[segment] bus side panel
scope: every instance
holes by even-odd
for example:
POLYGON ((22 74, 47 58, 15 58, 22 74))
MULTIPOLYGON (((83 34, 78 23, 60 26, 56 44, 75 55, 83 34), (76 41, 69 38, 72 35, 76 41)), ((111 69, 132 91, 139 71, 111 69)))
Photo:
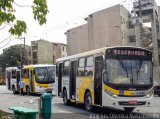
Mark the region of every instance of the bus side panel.
MULTIPOLYGON (((70 92, 69 92, 69 77, 68 76, 64 76, 62 77, 62 91, 63 91, 63 89, 66 89, 67 92, 67 99, 69 99, 70 92)), ((62 93, 63 93, 63 92, 62 93)))
MULTIPOLYGON (((85 76, 83 77, 77 77, 77 81, 76 86, 77 87, 76 90, 78 95, 77 100, 78 101, 81 103, 84 103, 85 93, 86 90, 89 90, 90 91, 92 96, 92 101, 94 96, 94 93, 93 88, 94 90, 93 85, 93 79, 90 77, 85 76)), ((91 102, 95 103, 93 101, 91 102)))

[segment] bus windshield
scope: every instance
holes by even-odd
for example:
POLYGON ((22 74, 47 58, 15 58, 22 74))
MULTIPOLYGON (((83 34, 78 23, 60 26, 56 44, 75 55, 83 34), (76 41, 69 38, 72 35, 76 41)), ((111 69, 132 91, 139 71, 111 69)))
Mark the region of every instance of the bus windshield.
POLYGON ((117 84, 137 84, 144 85, 151 84, 152 82, 152 64, 150 60, 145 60, 139 59, 129 60, 111 59, 106 59, 106 63, 107 77, 105 80, 106 83, 117 84))
POLYGON ((55 79, 55 67, 37 67, 35 68, 36 78, 36 82, 39 83, 54 83, 55 79))

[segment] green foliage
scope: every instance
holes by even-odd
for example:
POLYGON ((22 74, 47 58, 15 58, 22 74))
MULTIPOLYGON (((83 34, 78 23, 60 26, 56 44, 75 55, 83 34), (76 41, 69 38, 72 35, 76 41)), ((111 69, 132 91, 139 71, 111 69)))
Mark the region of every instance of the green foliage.
POLYGON ((2 68, 3 73, 6 67, 18 66, 22 61, 22 64, 27 64, 27 58, 25 52, 25 51, 22 45, 16 45, 12 46, 7 49, 3 52, 4 53, 0 55, 0 65, 2 68))
POLYGON ((15 23, 14 27, 11 27, 9 31, 12 35, 19 36, 23 35, 22 34, 21 30, 22 31, 25 33, 26 33, 26 31, 27 27, 25 22, 23 21, 17 20, 16 25, 15 23))
MULTIPOLYGON (((16 0, 1 0, 0 3, 0 26, 4 23, 15 23, 15 25, 9 29, 10 34, 15 35, 13 36, 18 36, 18 37, 22 35, 24 33, 26 33, 27 27, 26 23, 24 21, 18 20, 17 20, 15 15, 14 15, 16 11, 15 10, 13 7, 13 5, 15 1, 16 0)), ((47 1, 45 0, 33 0, 33 4, 34 4, 32 7, 33 12, 34 16, 34 19, 41 25, 45 24, 47 21, 46 17, 48 12, 47 1)))
POLYGON ((14 1, 15 0, 1 0, 0 5, 0 25, 2 25, 2 23, 7 22, 7 23, 14 22, 15 18, 16 20, 14 13, 13 15, 14 12, 12 11, 15 11, 12 6, 12 5, 14 1))
POLYGON ((46 0, 35 0, 33 1, 34 5, 32 8, 33 9, 34 19, 37 20, 38 20, 39 24, 42 25, 45 23, 46 23, 47 19, 46 21, 46 16, 48 12, 48 8, 46 2, 46 0))

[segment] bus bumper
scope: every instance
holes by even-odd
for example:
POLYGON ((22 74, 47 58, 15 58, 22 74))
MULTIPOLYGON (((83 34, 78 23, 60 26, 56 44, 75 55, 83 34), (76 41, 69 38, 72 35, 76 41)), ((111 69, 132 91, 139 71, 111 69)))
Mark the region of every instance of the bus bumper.
POLYGON ((153 95, 148 98, 146 97, 118 97, 118 96, 114 98, 115 97, 111 97, 110 95, 105 95, 104 97, 103 95, 102 106, 107 107, 121 108, 128 107, 151 107, 152 105, 152 101, 153 95))

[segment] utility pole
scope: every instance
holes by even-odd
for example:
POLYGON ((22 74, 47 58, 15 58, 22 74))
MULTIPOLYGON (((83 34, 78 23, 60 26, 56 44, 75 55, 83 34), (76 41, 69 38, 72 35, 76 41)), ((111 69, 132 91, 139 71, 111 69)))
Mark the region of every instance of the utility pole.
POLYGON ((153 70, 154 79, 160 84, 160 66, 159 59, 158 44, 158 38, 157 33, 158 35, 156 23, 157 22, 156 18, 157 20, 156 10, 157 9, 153 8, 153 14, 151 20, 152 18, 151 22, 152 30, 152 37, 153 51, 153 61, 154 65, 153 70))
MULTIPOLYGON (((25 41, 25 37, 19 37, 16 39, 18 39, 22 40, 23 38, 24 50, 24 57, 25 55, 27 59, 26 52, 26 48, 25 41)), ((27 65, 28 63, 28 58, 27 60, 27 65)), ((21 50, 21 55, 22 55, 22 51, 21 50)), ((22 56, 21 57, 22 60, 22 56)), ((22 62, 21 61, 21 63, 22 63, 22 62)))
POLYGON ((139 0, 139 15, 136 21, 135 30, 135 34, 137 34, 136 37, 136 46, 139 47, 144 47, 144 46, 143 43, 144 45, 143 40, 143 30, 142 26, 143 20, 142 13, 142 9, 141 0, 139 0))

